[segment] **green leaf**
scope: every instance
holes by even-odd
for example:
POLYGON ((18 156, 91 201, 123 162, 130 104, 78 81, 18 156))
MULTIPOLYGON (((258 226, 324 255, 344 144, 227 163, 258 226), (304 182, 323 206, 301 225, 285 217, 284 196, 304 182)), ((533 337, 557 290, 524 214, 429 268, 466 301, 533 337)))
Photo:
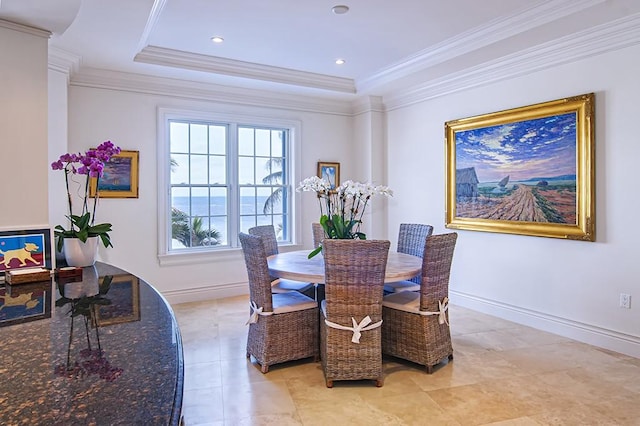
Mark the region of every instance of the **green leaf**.
POLYGON ((100 234, 99 236, 105 248, 109 247, 113 247, 112 242, 111 244, 110 236, 107 234, 100 234))
POLYGON ((112 225, 109 223, 103 223, 101 224, 95 225, 88 228, 89 235, 90 234, 97 234, 95 235, 106 233, 112 231, 112 225))
POLYGON ((64 297, 59 298, 61 299, 56 300, 55 305, 57 307, 61 307, 71 302, 72 302, 72 300, 68 298, 64 297))
POLYGON ((346 230, 345 225, 342 219, 339 215, 335 214, 334 216, 333 214, 332 222, 334 226, 336 234, 336 238, 341 239, 343 239, 346 233, 346 230))
POLYGON ((67 216, 71 223, 71 227, 69 230, 65 230, 61 225, 56 225, 54 233, 57 238, 56 248, 60 252, 62 251, 64 238, 76 238, 85 243, 89 237, 99 237, 105 247, 113 247, 108 233, 112 231, 112 223, 103 223, 91 226, 91 213, 87 212, 81 216, 75 215, 67 216))
POLYGON ((322 245, 320 245, 308 254, 308 259, 310 259, 315 256, 322 251, 322 245))
POLYGON ((95 298, 92 302, 91 304, 94 305, 111 305, 112 301, 110 299, 104 298, 95 298))
POLYGON ((107 294, 110 288, 113 278, 113 276, 109 275, 103 277, 103 279, 99 286, 99 294, 102 295, 107 294))

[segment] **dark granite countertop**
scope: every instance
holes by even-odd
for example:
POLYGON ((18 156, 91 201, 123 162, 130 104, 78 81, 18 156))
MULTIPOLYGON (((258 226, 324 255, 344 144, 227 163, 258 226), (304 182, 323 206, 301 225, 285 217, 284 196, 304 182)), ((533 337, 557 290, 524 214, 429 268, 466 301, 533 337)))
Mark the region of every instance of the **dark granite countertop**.
POLYGON ((183 357, 180 333, 173 312, 164 298, 152 287, 133 275, 114 267, 98 263, 95 268, 83 268, 83 282, 77 283, 48 282, 0 288, 4 303, 0 304, 0 424, 6 425, 179 425, 183 390, 183 357))

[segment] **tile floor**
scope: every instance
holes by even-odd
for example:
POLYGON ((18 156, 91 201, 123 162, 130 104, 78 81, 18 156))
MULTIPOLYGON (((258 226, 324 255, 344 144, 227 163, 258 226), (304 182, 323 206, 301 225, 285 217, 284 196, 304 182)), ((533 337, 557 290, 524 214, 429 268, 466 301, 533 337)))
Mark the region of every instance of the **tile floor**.
POLYGON ((247 361, 245 353, 248 298, 244 296, 217 300, 173 305, 183 337, 185 364, 184 417, 186 425, 485 425, 640 425, 640 359, 629 357, 456 306, 449 308, 455 359, 429 375, 413 364, 384 358, 385 382, 383 388, 377 388, 370 382, 336 382, 333 389, 326 388, 320 363, 307 360, 270 367, 269 373, 263 375, 254 361, 247 361))

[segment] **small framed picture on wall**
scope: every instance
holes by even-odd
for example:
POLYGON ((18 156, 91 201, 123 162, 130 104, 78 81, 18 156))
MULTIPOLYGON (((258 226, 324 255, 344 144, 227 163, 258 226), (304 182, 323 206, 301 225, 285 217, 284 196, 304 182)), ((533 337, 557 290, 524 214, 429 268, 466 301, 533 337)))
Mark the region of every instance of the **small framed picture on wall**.
POLYGON ((95 198, 97 191, 100 198, 138 198, 139 160, 139 151, 122 150, 120 153, 111 157, 104 167, 103 177, 99 178, 91 178, 90 191, 90 196, 95 198))
POLYGON ((340 186, 340 163, 334 162, 318 162, 317 171, 318 177, 325 180, 329 182, 332 190, 340 186))

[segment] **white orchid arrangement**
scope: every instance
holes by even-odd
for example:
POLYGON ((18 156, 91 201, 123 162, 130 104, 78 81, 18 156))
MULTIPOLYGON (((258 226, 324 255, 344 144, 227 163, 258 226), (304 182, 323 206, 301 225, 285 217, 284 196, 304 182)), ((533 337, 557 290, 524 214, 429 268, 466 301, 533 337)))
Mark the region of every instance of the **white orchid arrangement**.
MULTIPOLYGON (((381 185, 376 186, 370 183, 362 183, 349 180, 345 182, 336 189, 331 189, 329 182, 316 176, 305 178, 299 185, 296 191, 311 191, 316 193, 321 213, 320 222, 325 232, 326 237, 332 239, 366 239, 366 235, 360 231, 363 216, 370 199, 375 195, 392 196, 393 192, 389 187, 381 185)), ((309 254, 310 259, 322 250, 322 245, 309 254)))

